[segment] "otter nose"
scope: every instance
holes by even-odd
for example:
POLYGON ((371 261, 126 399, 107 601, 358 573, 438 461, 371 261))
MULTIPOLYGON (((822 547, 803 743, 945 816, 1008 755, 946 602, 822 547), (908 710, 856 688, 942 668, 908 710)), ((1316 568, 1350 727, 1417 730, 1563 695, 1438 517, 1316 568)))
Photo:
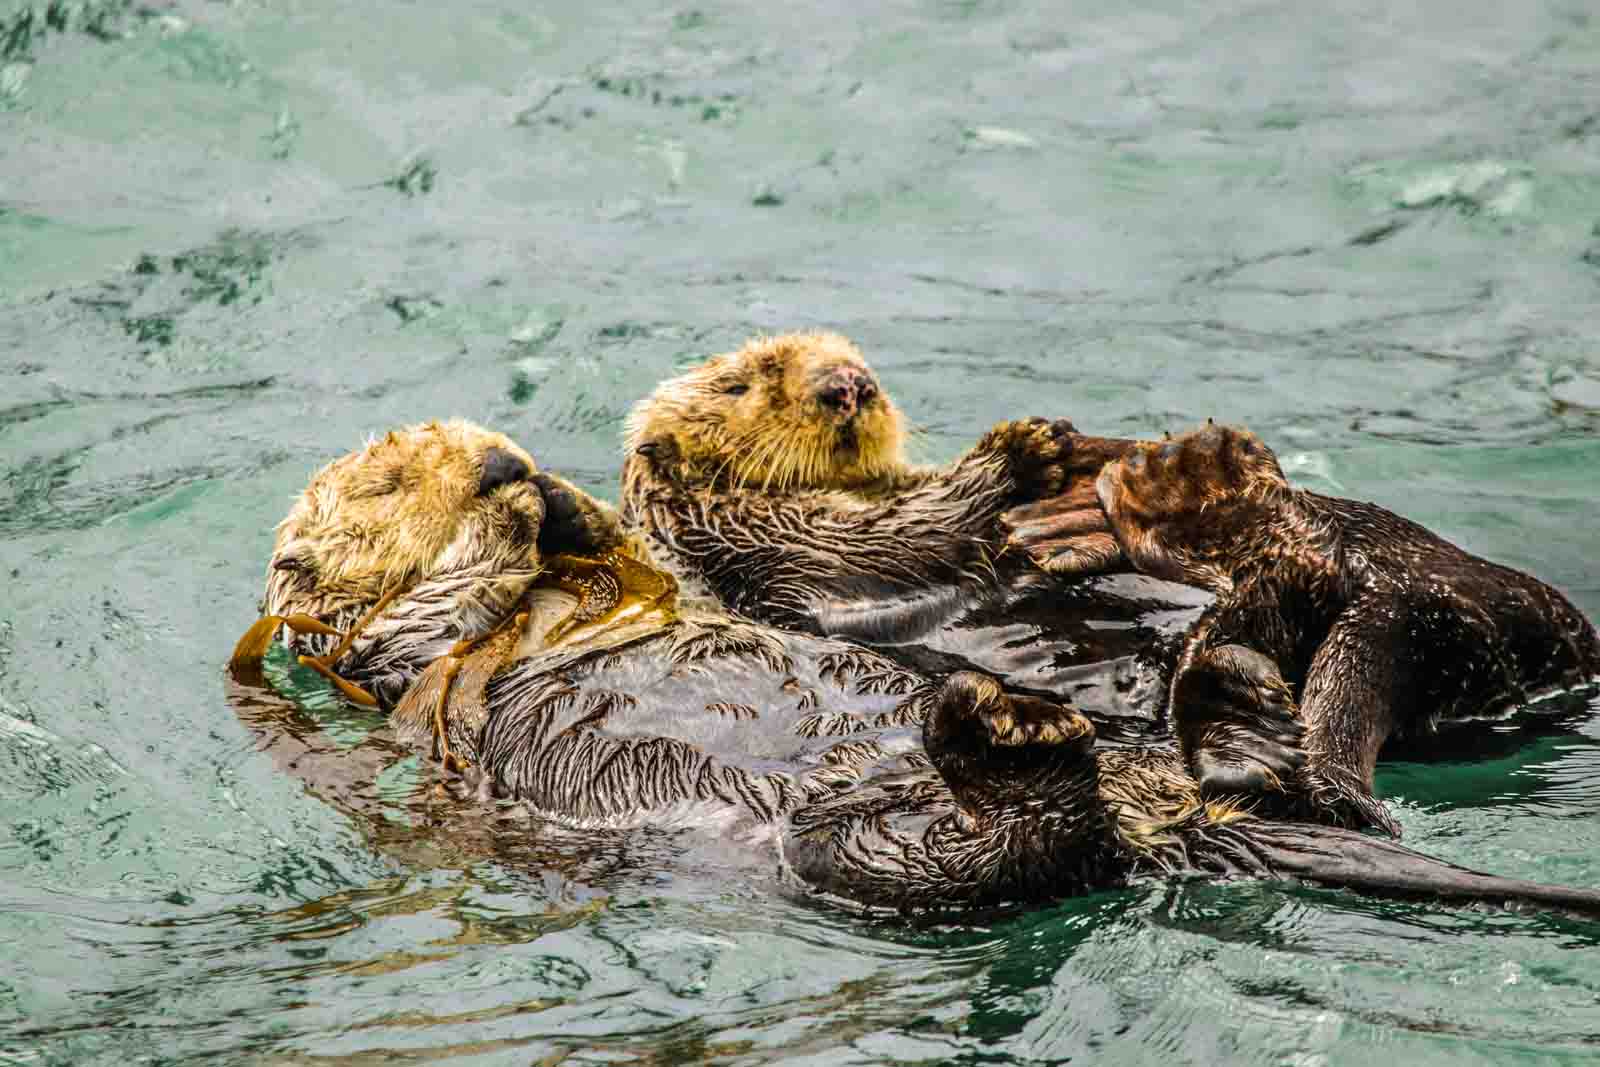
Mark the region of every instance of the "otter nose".
POLYGON ((818 383, 816 396, 820 402, 840 415, 852 416, 875 397, 878 391, 877 386, 868 373, 856 367, 845 366, 833 369, 818 383))

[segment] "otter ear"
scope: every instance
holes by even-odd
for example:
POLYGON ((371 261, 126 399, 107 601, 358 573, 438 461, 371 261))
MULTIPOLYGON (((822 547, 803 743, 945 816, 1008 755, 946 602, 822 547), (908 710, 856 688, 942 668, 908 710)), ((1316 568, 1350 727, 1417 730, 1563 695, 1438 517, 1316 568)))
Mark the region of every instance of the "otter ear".
POLYGON ((477 491, 477 496, 484 496, 503 486, 528 480, 532 473, 530 467, 524 460, 501 448, 491 447, 484 454, 481 476, 477 491))

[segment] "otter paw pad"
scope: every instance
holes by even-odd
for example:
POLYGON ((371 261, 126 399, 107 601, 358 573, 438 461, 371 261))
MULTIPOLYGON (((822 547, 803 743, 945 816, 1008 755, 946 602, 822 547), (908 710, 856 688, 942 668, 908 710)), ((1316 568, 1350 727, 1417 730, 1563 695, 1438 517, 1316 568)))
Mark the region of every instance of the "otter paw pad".
POLYGON ((1212 424, 1169 441, 1141 443, 1131 454, 1108 466, 1102 479, 1102 500, 1110 487, 1121 511, 1138 513, 1154 520, 1163 516, 1199 512, 1221 501, 1249 496, 1288 484, 1271 450, 1253 434, 1242 429, 1212 424))
POLYGON ((1026 745, 1056 746, 1080 741, 1087 735, 1092 736, 1092 728, 1085 717, 1069 709, 1046 701, 1029 698, 1008 698, 1001 707, 980 710, 979 717, 987 731, 989 744, 998 747, 1018 747, 1026 745))
POLYGON ((1002 423, 993 428, 980 443, 980 447, 1002 455, 1021 500, 1037 500, 1057 494, 1064 488, 1071 476, 1066 462, 1071 455, 1076 432, 1071 422, 1066 419, 1051 421, 1038 417, 1002 423))
POLYGON ((971 672, 961 672, 948 678, 939 690, 933 713, 924 727, 937 747, 955 746, 967 748, 974 753, 995 749, 1015 751, 1032 746, 1047 748, 1074 746, 1086 750, 1093 745, 1095 733, 1092 723, 1077 711, 1049 700, 1006 693, 995 679, 971 672))

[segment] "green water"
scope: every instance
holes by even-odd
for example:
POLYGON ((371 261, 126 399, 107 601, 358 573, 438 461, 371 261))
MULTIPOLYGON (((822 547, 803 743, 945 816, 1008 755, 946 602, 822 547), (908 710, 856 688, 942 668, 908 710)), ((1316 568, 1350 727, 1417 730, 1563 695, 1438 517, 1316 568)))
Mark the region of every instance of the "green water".
MULTIPOLYGON (((670 842, 640 842, 622 864, 580 879, 431 837, 406 765, 384 779, 393 817, 360 818, 308 793, 264 752, 224 698, 221 662, 252 617, 271 529, 313 467, 390 424, 459 413, 500 427, 591 490, 614 494, 619 420, 671 369, 762 330, 829 325, 856 338, 919 426, 922 459, 949 459, 999 417, 1065 414, 1098 433, 1149 433, 1215 417, 1252 425, 1304 485, 1384 502, 1486 555, 1536 572, 1600 614, 1600 14, 1590 2, 1077 3, 905 0, 863 15, 858 4, 446 4, 257 0, 35 5, 0 3, 0 1063, 1047 1063, 1443 1064, 1586 1061, 1600 1054, 1600 926, 1552 917, 1405 904, 1260 884, 1145 886, 970 929, 909 931, 813 910, 744 879, 674 865, 670 842)), ((1390 765, 1379 779, 1414 847, 1504 874, 1600 886, 1600 722, 1581 708, 1547 730, 1489 735, 1478 758, 1390 765)), ((334 735, 354 744, 372 725, 313 691, 306 699, 334 735)))

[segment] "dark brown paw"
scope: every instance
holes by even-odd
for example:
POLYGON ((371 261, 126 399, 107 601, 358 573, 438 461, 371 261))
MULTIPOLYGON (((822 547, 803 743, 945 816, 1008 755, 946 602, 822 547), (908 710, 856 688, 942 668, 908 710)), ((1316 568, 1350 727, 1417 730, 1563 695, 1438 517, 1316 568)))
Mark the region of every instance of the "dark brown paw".
POLYGON ((538 543, 541 553, 547 557, 559 554, 598 555, 614 547, 623 538, 615 516, 606 505, 601 504, 565 480, 546 472, 537 472, 531 478, 545 500, 545 516, 539 532, 538 543))
POLYGON ((1173 688, 1171 715, 1182 751, 1205 796, 1288 794, 1294 791, 1307 757, 1302 745, 1304 729, 1291 691, 1271 659, 1241 645, 1226 645, 1203 652, 1177 678, 1173 688))
POLYGON ((1054 701, 1006 693, 995 679, 975 672, 959 672, 946 679, 935 698, 934 707, 925 723, 925 733, 931 747, 960 748, 979 754, 985 749, 1017 749, 1025 746, 1066 747, 1086 751, 1094 745, 1094 725, 1080 713, 1054 701))
POLYGON ((1096 735, 1092 723, 1076 710, 1052 701, 1006 693, 995 679, 971 671, 951 675, 941 686, 923 726, 924 743, 930 760, 965 807, 1073 799, 1074 804, 1093 791, 1096 774, 1092 752, 1096 735))
POLYGON ((1314 760, 1301 772, 1298 787, 1303 797, 1303 814, 1313 820, 1354 829, 1376 829, 1396 839, 1401 838, 1401 827, 1360 778, 1345 769, 1314 760))
POLYGON ((1125 563, 1121 548, 1096 497, 1085 489, 1092 489, 1093 478, 1085 478, 1066 493, 1011 509, 1000 516, 1000 526, 1007 550, 1025 553, 1035 566, 1048 573, 1062 577, 1080 576, 1110 571, 1125 563))
POLYGON ((1039 417, 1000 423, 990 430, 979 443, 978 449, 998 454, 1004 458, 1018 501, 1034 501, 1059 494, 1070 481, 1069 459, 1077 432, 1068 420, 1049 421, 1039 417))
POLYGON ((1287 482, 1272 452, 1255 435, 1241 429, 1210 424, 1168 442, 1143 442, 1127 456, 1105 467, 1097 482, 1098 496, 1121 545, 1131 562, 1146 573, 1215 588, 1225 580, 1233 554, 1250 551, 1287 482))
POLYGON ((1128 454, 1139 442, 1074 434, 1068 440, 1070 448, 1061 461, 1064 477, 1063 489, 1054 495, 1022 504, 1002 514, 999 522, 1009 550, 1024 552, 1042 570, 1062 577, 1104 572, 1126 563, 1098 497, 1095 481, 1107 463, 1128 454))

